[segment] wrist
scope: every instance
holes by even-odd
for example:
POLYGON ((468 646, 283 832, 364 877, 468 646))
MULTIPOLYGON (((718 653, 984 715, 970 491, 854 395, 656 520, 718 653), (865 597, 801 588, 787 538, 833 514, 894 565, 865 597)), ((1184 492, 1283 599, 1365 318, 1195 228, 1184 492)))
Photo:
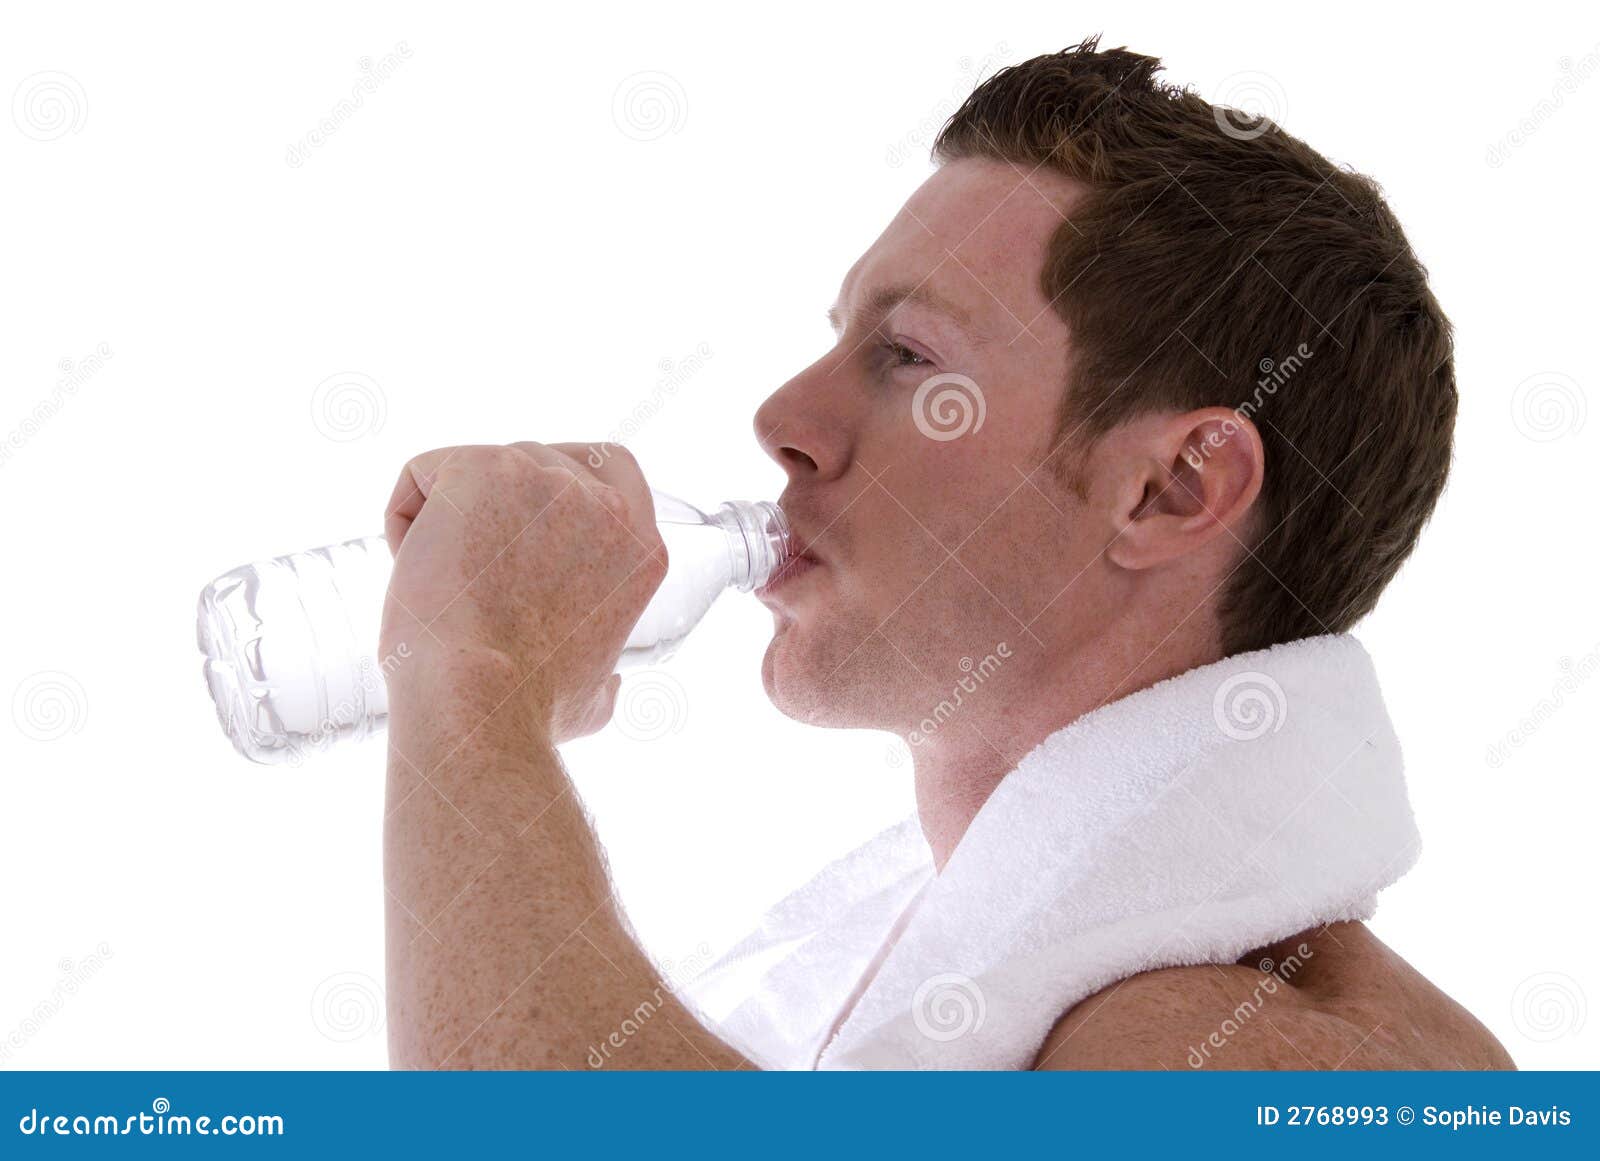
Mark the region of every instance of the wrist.
POLYGON ((495 734, 511 730, 534 741, 549 736, 551 714, 536 667, 526 666, 508 652, 488 645, 442 641, 430 635, 408 648, 399 663, 385 667, 391 730, 410 735, 420 732, 459 739, 469 732, 479 733, 492 724, 495 734))

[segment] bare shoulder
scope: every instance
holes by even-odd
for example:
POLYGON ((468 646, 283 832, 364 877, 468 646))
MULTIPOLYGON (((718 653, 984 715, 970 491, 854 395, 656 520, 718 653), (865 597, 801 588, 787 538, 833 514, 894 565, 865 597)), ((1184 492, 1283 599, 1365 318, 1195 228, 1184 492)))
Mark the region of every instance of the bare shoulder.
POLYGON ((1359 923, 1342 923, 1297 935, 1247 954, 1237 963, 1159 969, 1132 976, 1086 998, 1062 1016, 1045 1041, 1034 1067, 1043 1069, 1510 1069, 1516 1066, 1495 1037, 1464 1008, 1431 983, 1359 923))

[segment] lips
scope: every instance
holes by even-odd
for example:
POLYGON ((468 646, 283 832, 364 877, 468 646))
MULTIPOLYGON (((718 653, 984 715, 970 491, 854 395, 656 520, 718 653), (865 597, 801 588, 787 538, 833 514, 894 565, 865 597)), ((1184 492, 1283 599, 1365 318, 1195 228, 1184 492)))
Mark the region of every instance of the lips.
POLYGON ((838 516, 830 518, 813 507, 808 498, 791 488, 786 490, 777 502, 787 519, 789 531, 789 547, 796 553, 783 561, 765 584, 755 591, 755 595, 766 603, 777 606, 778 601, 767 599, 791 588, 800 578, 829 564, 816 549, 817 537, 833 528, 838 516))
POLYGON ((764 586, 756 592, 758 596, 765 596, 788 584, 797 578, 821 566, 821 562, 812 554, 808 552, 795 556, 791 556, 781 564, 764 586))
POLYGON ((757 597, 764 599, 771 594, 789 585, 800 577, 822 566, 823 561, 812 547, 812 538, 806 535, 802 527, 790 521, 791 544, 801 550, 783 561, 768 580, 756 593, 757 597))

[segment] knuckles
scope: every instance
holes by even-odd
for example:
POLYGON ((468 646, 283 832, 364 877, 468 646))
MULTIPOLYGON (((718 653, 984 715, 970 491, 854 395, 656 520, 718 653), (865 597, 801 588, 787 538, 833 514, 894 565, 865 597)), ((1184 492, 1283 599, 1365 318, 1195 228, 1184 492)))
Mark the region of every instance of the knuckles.
MULTIPOLYGON (((466 445, 436 449, 415 458, 406 467, 433 472, 433 487, 470 527, 468 542, 502 564, 526 554, 594 562, 612 581, 653 594, 665 578, 668 566, 667 549, 653 520, 641 519, 634 502, 624 490, 594 478, 578 466, 535 454, 535 449, 562 452, 535 444, 466 445)), ((608 445, 608 451, 632 465, 633 456, 620 446, 608 445)))
MULTIPOLYGON (((667 548, 651 515, 649 495, 623 475, 621 488, 592 475, 563 449, 530 444, 445 447, 414 458, 407 466, 429 497, 421 507, 438 509, 418 527, 425 550, 411 553, 399 586, 405 590, 405 610, 414 610, 433 636, 454 632, 476 643, 487 641, 510 657, 536 663, 565 648, 587 657, 615 656, 632 624, 665 580, 669 565, 667 548)), ((386 626, 386 640, 394 639, 402 627, 397 623, 386 626)), ((575 688, 550 693, 557 701, 574 693, 575 688)))
POLYGON ((669 571, 670 561, 666 547, 658 535, 653 545, 648 546, 648 553, 640 571, 648 585, 649 592, 654 593, 664 581, 669 571))

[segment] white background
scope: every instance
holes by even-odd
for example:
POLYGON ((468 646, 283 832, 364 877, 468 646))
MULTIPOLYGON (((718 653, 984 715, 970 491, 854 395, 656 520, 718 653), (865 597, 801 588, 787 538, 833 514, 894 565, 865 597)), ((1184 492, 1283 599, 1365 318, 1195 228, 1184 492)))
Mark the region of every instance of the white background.
MULTIPOLYGON (((1416 15, 1393 3, 1224 20, 1200 8, 988 3, 779 7, 541 6, 275 5, 247 18, 216 7, 10 6, 0 27, 0 175, 0 398, 4 643, 0 656, 0 872, 5 894, 0 990, 0 1065, 7 1067, 382 1067, 381 745, 327 757, 296 772, 245 764, 216 728, 193 640, 194 599, 204 581, 237 563, 374 531, 398 466, 419 449, 461 442, 601 439, 653 410, 626 438, 660 487, 697 501, 774 496, 782 480, 749 435, 756 403, 831 342, 822 317, 843 273, 924 175, 931 135, 980 74, 1093 34, 1158 56, 1204 96, 1269 113, 1331 157, 1380 179, 1458 329, 1462 402, 1454 482, 1419 552, 1359 634, 1376 659, 1403 744, 1425 846, 1419 867, 1384 895, 1375 930, 1491 1027, 1523 1067, 1593 1067, 1600 1059, 1600 946, 1593 919, 1600 647, 1591 492, 1597 451, 1595 143, 1600 110, 1600 22, 1589 9, 1518 5, 1515 20, 1416 15), (296 166, 288 156, 401 41, 411 54, 296 166), (353 373, 376 385, 325 411, 318 384, 353 373), (66 97, 56 122, 18 99, 43 83, 66 97)), ((780 718, 764 701, 756 672, 768 617, 753 601, 730 597, 670 667, 663 719, 623 697, 641 741, 613 728, 566 751, 637 925, 657 955, 677 962, 733 941, 772 898, 909 807, 908 762, 887 735, 811 731, 780 718)))

